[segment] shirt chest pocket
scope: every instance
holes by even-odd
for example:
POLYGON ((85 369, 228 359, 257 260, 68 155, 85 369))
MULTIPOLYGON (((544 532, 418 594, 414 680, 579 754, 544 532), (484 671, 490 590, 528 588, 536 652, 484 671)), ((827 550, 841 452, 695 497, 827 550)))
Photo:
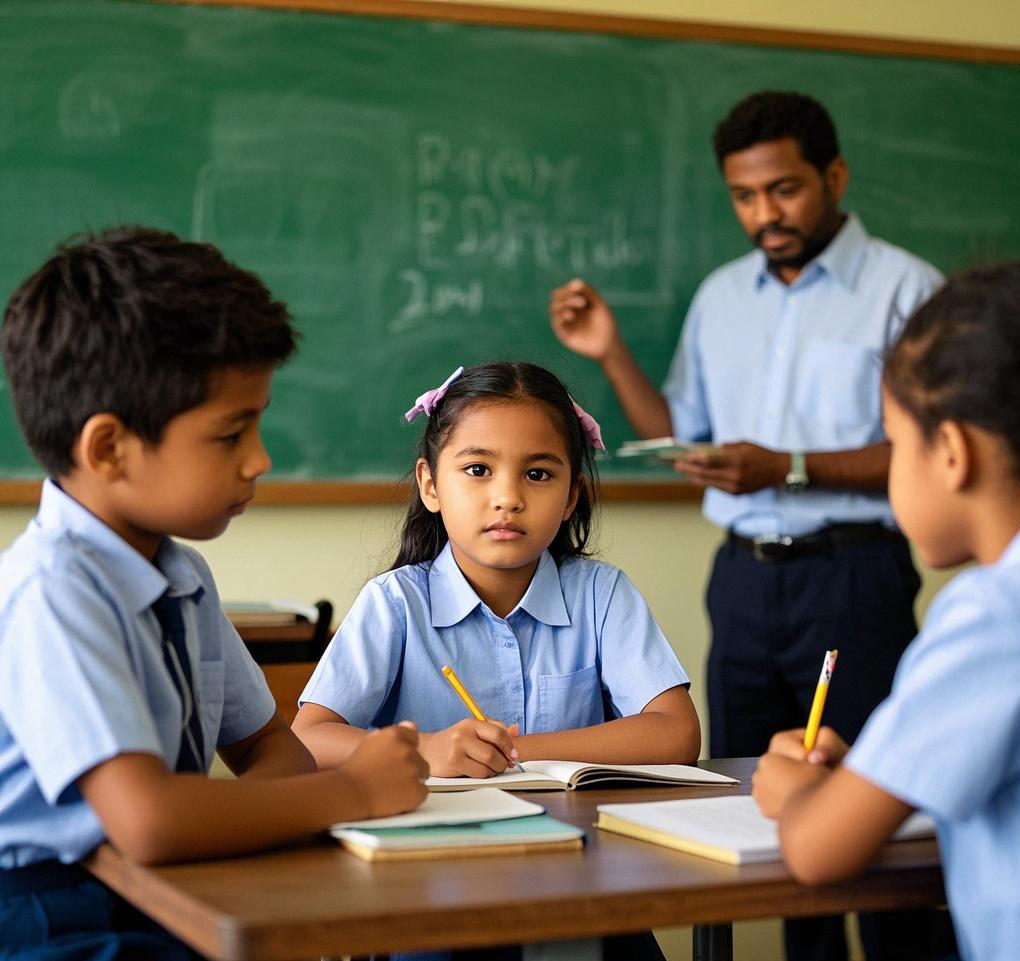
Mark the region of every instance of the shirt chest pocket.
POLYGON ((562 675, 539 675, 538 680, 538 693, 537 730, 546 732, 590 726, 604 720, 600 681, 595 665, 571 673, 562 675))
POLYGON ((864 346, 840 341, 819 339, 805 345, 794 377, 798 412, 807 420, 820 426, 823 432, 814 441, 827 447, 844 440, 863 443, 867 436, 822 436, 827 429, 849 429, 860 427, 870 432, 880 420, 881 394, 881 364, 877 351, 864 346))

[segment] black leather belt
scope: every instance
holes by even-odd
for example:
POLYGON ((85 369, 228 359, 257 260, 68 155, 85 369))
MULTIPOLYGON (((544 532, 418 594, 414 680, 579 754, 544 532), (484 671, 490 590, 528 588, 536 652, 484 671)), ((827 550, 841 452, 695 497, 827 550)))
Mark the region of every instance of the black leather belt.
POLYGON ((801 537, 793 537, 786 535, 765 535, 749 538, 731 532, 727 535, 729 543, 752 552, 756 560, 766 562, 778 562, 827 553, 843 548, 878 541, 903 541, 903 535, 878 523, 834 525, 801 537))

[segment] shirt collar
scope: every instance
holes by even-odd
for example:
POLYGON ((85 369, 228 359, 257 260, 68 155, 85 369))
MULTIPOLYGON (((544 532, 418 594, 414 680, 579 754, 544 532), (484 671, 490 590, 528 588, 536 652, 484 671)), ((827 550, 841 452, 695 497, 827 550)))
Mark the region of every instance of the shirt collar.
MULTIPOLYGON (((453 626, 463 620, 482 602, 461 571, 453 555, 451 545, 448 543, 432 563, 429 573, 429 589, 432 626, 437 628, 453 626)), ((565 626, 570 624, 560 582, 558 568, 550 554, 546 550, 541 556, 536 571, 528 588, 515 610, 524 610, 538 621, 554 626, 565 626)))
MULTIPOLYGON (((869 236, 859 219, 854 213, 848 213, 843 224, 825 249, 804 267, 794 286, 819 271, 825 272, 849 290, 854 288, 864 260, 869 236)), ((767 281, 781 282, 769 272, 766 255, 760 249, 755 251, 756 267, 754 274, 755 288, 760 289, 767 281)))
POLYGON ((154 565, 144 557, 108 526, 58 486, 54 481, 47 479, 43 484, 36 524, 44 531, 52 533, 66 533, 88 551, 96 563, 103 567, 118 586, 124 605, 137 613, 149 608, 155 600, 168 591, 172 596, 191 597, 197 602, 205 591, 197 572, 188 559, 184 549, 165 536, 158 547, 154 565))

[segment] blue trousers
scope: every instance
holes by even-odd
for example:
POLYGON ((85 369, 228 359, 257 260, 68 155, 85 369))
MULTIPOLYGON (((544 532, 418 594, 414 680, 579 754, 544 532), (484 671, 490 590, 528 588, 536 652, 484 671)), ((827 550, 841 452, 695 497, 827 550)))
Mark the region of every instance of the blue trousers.
MULTIPOLYGON (((729 539, 717 552, 706 597, 713 632, 707 674, 711 757, 745 757, 763 754, 773 733, 805 725, 826 649, 838 648, 838 658, 822 721, 852 744, 874 708, 887 696, 901 654, 918 631, 912 608, 920 585, 905 538, 868 541, 782 561, 756 559, 753 552, 729 539)), ((946 912, 904 911, 860 915, 861 938, 869 961, 928 961, 956 950, 946 912)), ((847 951, 842 916, 787 920, 784 931, 787 961, 846 961, 847 951)))
POLYGON ((198 956, 161 927, 136 910, 78 865, 66 865, 56 861, 45 861, 19 868, 0 870, 0 961, 194 961, 198 956))

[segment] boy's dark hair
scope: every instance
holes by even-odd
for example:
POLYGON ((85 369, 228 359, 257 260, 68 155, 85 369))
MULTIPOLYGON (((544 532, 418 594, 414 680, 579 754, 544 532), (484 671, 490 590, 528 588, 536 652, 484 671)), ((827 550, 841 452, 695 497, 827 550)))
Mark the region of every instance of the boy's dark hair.
MULTIPOLYGON (((592 525, 592 516, 597 494, 597 478, 592 454, 567 390, 557 377, 544 368, 528 363, 489 363, 468 368, 451 385, 430 416, 418 446, 417 457, 425 459, 435 477, 439 455, 464 411, 476 403, 502 403, 534 400, 545 405, 564 439, 570 463, 571 481, 577 492, 577 503, 570 517, 562 523, 548 550, 558 564, 565 556, 587 556, 586 548, 592 525)), ((448 536, 440 513, 432 513, 425 506, 414 488, 402 529, 400 548, 390 570, 435 559, 447 542, 448 536)))
POLYGON ((258 277, 229 263, 214 246, 181 240, 172 233, 139 227, 121 227, 68 241, 14 292, 6 308, 0 342, 18 421, 34 456, 51 476, 60 477, 74 470, 72 449, 86 421, 96 413, 110 412, 147 443, 157 445, 169 420, 207 399, 212 374, 227 367, 254 368, 277 366, 295 351, 296 337, 286 305, 274 300, 258 277))
POLYGON ((812 97, 795 92, 775 91, 763 91, 749 96, 734 106, 726 117, 717 125, 713 137, 713 143, 719 168, 729 154, 747 149, 758 144, 788 138, 796 139, 803 159, 822 172, 841 154, 834 124, 825 107, 812 97))
POLYGON ((925 438, 932 439, 940 423, 950 419, 970 423, 1003 439, 1020 473, 1020 260, 972 270, 952 279, 913 314, 886 357, 882 381, 891 395, 918 423, 925 438))

